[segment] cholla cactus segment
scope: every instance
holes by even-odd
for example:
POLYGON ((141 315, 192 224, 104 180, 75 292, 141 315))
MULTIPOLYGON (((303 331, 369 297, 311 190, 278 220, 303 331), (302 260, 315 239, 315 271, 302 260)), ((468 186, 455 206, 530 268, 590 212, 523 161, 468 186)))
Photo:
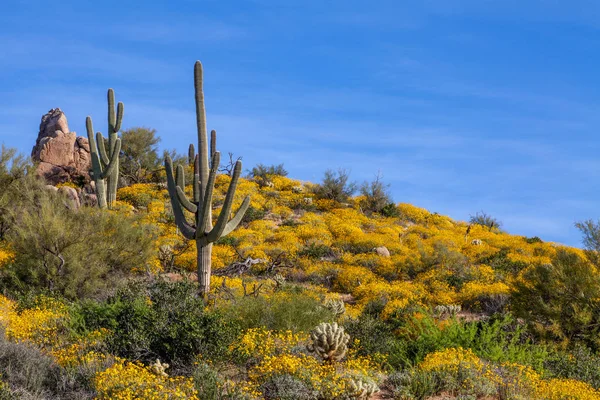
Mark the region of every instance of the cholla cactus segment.
POLYGON ((168 367, 169 369, 169 364, 165 363, 161 363, 159 359, 157 359, 155 363, 151 365, 151 369, 153 373, 159 376, 167 377, 168 375, 165 371, 168 367))
POLYGON ((311 352, 317 353, 323 360, 331 363, 343 359, 347 351, 347 345, 350 338, 348 334, 345 333, 344 328, 336 323, 322 323, 310 333, 311 343, 307 345, 307 349, 311 352))
POLYGON ((373 394, 380 391, 379 387, 373 382, 367 382, 360 380, 351 379, 348 384, 348 391, 346 395, 349 399, 358 400, 366 400, 370 398, 373 394))
POLYGON ((345 304, 343 300, 339 299, 329 299, 325 302, 324 306, 329 310, 337 317, 341 316, 342 315, 346 312, 345 304))

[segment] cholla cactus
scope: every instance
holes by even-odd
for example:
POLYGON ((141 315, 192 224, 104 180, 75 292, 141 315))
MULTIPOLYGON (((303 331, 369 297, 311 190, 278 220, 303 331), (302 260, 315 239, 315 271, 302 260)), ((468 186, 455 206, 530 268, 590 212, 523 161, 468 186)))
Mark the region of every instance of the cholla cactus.
POLYGON ((344 301, 340 299, 329 299, 325 302, 324 306, 329 310, 337 317, 341 316, 342 315, 346 312, 345 305, 344 301))
POLYGON ((350 379, 348 386, 349 386, 346 394, 348 398, 355 400, 366 400, 370 398, 373 394, 380 391, 379 387, 373 382, 367 382, 360 380, 350 379))
POLYGON ((453 316, 453 317, 461 311, 461 306, 459 305, 439 305, 434 308, 434 312, 440 317, 447 316, 453 316))
POLYGON ((275 283, 276 286, 274 287, 279 288, 285 284, 286 278, 280 274, 277 274, 272 278, 275 283))
POLYGON ((335 323, 322 323, 312 331, 310 335, 312 343, 307 345, 307 349, 311 352, 317 353, 324 361, 332 363, 343 359, 347 351, 347 345, 350 338, 349 335, 344 332, 344 328, 335 323))
POLYGON ((168 375, 165 371, 168 367, 169 369, 169 364, 165 363, 161 363, 159 359, 157 359, 155 363, 151 365, 151 369, 153 373, 159 376, 167 377, 168 375))

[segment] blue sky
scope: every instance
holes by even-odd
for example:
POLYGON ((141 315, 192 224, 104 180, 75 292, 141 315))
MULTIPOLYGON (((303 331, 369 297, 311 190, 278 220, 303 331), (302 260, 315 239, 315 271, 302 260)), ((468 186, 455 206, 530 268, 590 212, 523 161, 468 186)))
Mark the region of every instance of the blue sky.
POLYGON ((88 114, 104 132, 106 88, 113 87, 125 107, 124 127, 147 126, 157 129, 164 147, 184 152, 196 140, 192 72, 195 59, 204 62, 208 127, 219 132, 219 151, 243 156, 244 166, 284 163, 291 177, 318 182, 327 168, 349 167, 356 182, 373 179, 380 170, 396 202, 408 202, 464 221, 481 209, 502 221, 506 231, 579 246, 580 234, 573 226, 574 221, 600 217, 598 202, 600 191, 600 2, 544 0, 296 1, 115 1, 87 2, 67 0, 57 2, 13 1, 3 4, 0 22, 0 141, 28 154, 35 141, 41 115, 57 106, 66 112, 71 129, 85 136, 84 120, 88 114))

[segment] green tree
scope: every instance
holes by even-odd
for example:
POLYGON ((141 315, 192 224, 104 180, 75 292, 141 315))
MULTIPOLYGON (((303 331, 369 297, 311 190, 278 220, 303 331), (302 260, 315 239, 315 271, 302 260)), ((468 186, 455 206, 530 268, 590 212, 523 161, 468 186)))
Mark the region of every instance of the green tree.
POLYGON ((589 259, 593 261, 595 265, 600 266, 600 219, 597 223, 591 219, 579 222, 576 222, 575 225, 581 232, 583 236, 582 241, 587 254, 589 259))
POLYGON ((575 340, 581 340, 596 349, 600 349, 600 276, 596 267, 586 259, 571 251, 564 249, 560 249, 551 264, 533 266, 523 271, 515 281, 512 297, 512 304, 516 315, 524 319, 543 337, 567 342, 575 340))
POLYGON ((122 145, 120 155, 120 168, 121 176, 125 179, 128 184, 135 183, 141 183, 150 181, 154 181, 158 171, 161 167, 161 159, 158 154, 158 150, 157 146, 160 141, 155 129, 143 127, 135 127, 123 131, 121 134, 122 145))

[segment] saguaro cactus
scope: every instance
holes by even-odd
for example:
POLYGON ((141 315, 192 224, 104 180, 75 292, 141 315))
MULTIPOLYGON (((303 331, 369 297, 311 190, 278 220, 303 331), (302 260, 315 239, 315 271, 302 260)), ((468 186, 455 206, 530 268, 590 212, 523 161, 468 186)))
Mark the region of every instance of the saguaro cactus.
POLYGON ((194 156, 194 176, 192 184, 193 190, 192 201, 185 196, 185 179, 183 166, 178 165, 174 176, 172 161, 168 155, 165 159, 165 164, 167 179, 167 186, 176 223, 181 233, 188 239, 196 241, 199 290, 202 295, 206 295, 210 289, 211 263, 212 243, 234 230, 240 223, 250 203, 250 199, 248 195, 233 218, 229 221, 235 193, 242 167, 241 160, 236 163, 234 170, 221 212, 213 228, 212 221, 212 202, 214 185, 220 161, 220 153, 216 151, 216 131, 211 132, 210 154, 207 136, 206 118, 203 89, 203 73, 202 64, 197 60, 194 69, 195 96, 198 138, 198 154, 194 156), (184 209, 194 214, 194 223, 189 223, 186 219, 184 209))
POLYGON ((108 102, 108 152, 106 151, 104 139, 101 132, 97 132, 95 139, 91 116, 86 117, 86 126, 90 148, 93 174, 93 178, 95 182, 99 208, 111 208, 116 200, 119 172, 119 155, 121 147, 121 141, 117 134, 120 129, 124 111, 124 106, 122 102, 119 102, 115 113, 115 98, 113 89, 109 89, 107 94, 108 102))

